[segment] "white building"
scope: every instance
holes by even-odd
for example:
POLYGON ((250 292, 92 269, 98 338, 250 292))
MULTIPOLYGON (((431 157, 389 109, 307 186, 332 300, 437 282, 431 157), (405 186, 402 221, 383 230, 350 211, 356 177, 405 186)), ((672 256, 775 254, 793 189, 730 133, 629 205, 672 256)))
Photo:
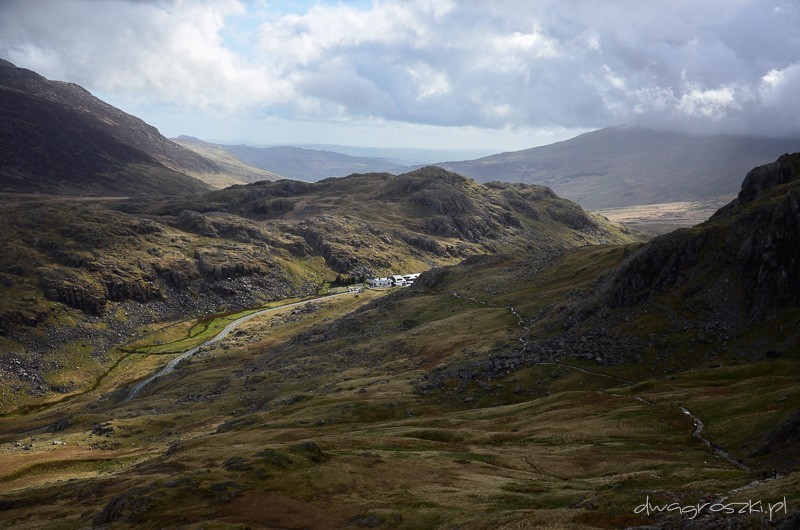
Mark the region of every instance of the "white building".
POLYGON ((367 283, 372 287, 388 287, 392 285, 392 282, 390 278, 385 277, 383 278, 372 278, 367 280, 367 283))
POLYGON ((380 278, 371 278, 367 280, 368 285, 371 287, 407 286, 413 284, 415 280, 419 277, 420 273, 411 273, 413 274, 399 275, 392 275, 388 277, 380 278))

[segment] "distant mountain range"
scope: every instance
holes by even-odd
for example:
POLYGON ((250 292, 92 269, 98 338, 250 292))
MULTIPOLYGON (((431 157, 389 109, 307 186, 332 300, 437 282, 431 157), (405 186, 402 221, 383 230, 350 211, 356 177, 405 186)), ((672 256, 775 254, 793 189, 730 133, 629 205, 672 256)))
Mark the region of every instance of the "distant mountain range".
POLYGON ((753 167, 770 161, 785 153, 797 151, 800 146, 800 139, 782 139, 724 136, 698 136, 649 130, 631 126, 615 126, 584 134, 572 139, 545 146, 494 155, 470 161, 444 162, 437 165, 476 179, 480 182, 499 181, 543 184, 551 188, 559 195, 573 200, 590 209, 691 200, 701 200, 736 193, 743 174, 753 167))
POLYGON ((423 148, 385 147, 368 147, 331 144, 293 144, 294 146, 306 149, 330 151, 358 157, 378 157, 386 159, 399 165, 407 166, 416 165, 428 165, 436 163, 442 160, 469 160, 497 154, 501 150, 493 149, 445 149, 423 148))
MULTIPOLYGON (((253 168, 243 171, 221 165, 165 138, 153 126, 100 100, 76 84, 50 80, 0 59, 0 191, 8 191, 78 195, 169 195, 207 191, 211 187, 236 183, 257 170, 253 168)), ((275 176, 261 171, 261 179, 275 176)))
POLYGON ((317 181, 325 178, 346 176, 355 173, 384 172, 390 171, 395 173, 402 172, 403 163, 380 157, 371 157, 353 156, 330 151, 306 149, 292 146, 258 147, 243 145, 218 145, 223 149, 250 165, 279 174, 286 178, 310 181, 317 181))

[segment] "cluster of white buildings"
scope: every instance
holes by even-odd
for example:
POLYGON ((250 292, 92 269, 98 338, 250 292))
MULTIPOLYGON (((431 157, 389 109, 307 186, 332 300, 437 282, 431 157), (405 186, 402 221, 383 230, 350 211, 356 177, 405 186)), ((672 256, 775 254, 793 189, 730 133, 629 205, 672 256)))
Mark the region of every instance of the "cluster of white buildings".
POLYGON ((367 280, 368 285, 371 287, 381 287, 404 286, 412 285, 418 277, 420 273, 412 273, 414 274, 398 275, 393 275, 382 278, 372 278, 367 280))

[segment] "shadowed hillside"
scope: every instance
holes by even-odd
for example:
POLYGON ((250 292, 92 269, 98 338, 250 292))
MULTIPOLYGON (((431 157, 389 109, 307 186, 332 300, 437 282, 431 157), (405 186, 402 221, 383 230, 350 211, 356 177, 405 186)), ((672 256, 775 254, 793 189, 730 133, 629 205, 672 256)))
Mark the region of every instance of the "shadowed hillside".
POLYGON ((0 191, 99 196, 174 195, 201 192, 210 189, 204 180, 215 186, 236 182, 255 173, 269 179, 275 177, 243 164, 222 166, 162 136, 156 128, 98 99, 76 84, 49 80, 29 70, 19 68, 0 58, 0 175, 0 191))

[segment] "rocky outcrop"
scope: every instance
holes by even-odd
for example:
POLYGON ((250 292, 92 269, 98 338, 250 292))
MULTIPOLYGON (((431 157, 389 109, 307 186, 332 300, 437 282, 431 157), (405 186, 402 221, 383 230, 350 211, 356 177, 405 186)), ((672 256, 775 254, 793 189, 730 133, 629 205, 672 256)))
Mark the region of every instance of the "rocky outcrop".
POLYGON ((197 280, 200 276, 193 262, 184 258, 175 258, 170 260, 154 262, 152 266, 154 271, 160 279, 162 279, 165 283, 178 291, 182 291, 189 287, 191 283, 197 280))
POLYGON ((261 264, 254 260, 250 260, 236 259, 242 257, 240 253, 228 253, 225 248, 205 248, 196 250, 195 257, 200 274, 211 280, 218 280, 234 278, 245 276, 253 275, 263 271, 261 264))
POLYGON ((412 247, 438 256, 442 256, 446 253, 444 248, 436 241, 432 239, 419 235, 403 232, 396 232, 394 237, 396 237, 412 247))
POLYGON ((736 222, 736 229, 745 236, 739 245, 735 258, 743 280, 744 297, 753 319, 759 320, 774 315, 776 310, 783 307, 800 307, 800 231, 800 189, 795 189, 788 192, 776 206, 762 209, 745 216, 736 222))
POLYGON ((562 223, 571 228, 578 230, 583 230, 596 225, 596 224, 586 212, 576 204, 567 202, 558 202, 560 203, 551 204, 546 207, 546 212, 551 219, 557 222, 562 223))
POLYGON ((657 238, 636 252, 626 260, 614 275, 609 301, 612 306, 631 306, 651 297, 660 292, 683 285, 688 279, 692 269, 697 263, 700 252, 706 241, 705 233, 696 236, 686 231, 677 231, 657 238))
POLYGON ((217 237, 218 235, 213 223, 204 215, 195 211, 185 210, 178 215, 177 224, 178 227, 186 231, 209 237, 217 237))
POLYGON ((107 299, 107 292, 104 286, 95 278, 88 275, 84 275, 65 269, 54 269, 41 272, 40 286, 46 298, 84 311, 88 313, 97 315, 103 312, 107 299))
POLYGON ((322 256, 330 268, 338 273, 349 273, 355 269, 363 265, 355 253, 346 251, 334 245, 326 231, 310 222, 306 222, 301 224, 294 232, 304 238, 309 248, 314 252, 322 256))
POLYGON ((149 281, 137 278, 127 278, 117 275, 111 275, 103 279, 103 284, 106 294, 106 299, 112 301, 118 301, 133 300, 139 302, 146 302, 163 297, 163 292, 154 283, 155 277, 151 278, 149 281))
POLYGON ((774 187, 794 181, 800 174, 800 162, 795 155, 784 154, 775 162, 757 167, 750 171, 746 176, 739 193, 737 199, 738 204, 743 205, 751 202, 756 199, 765 191, 774 187))
POLYGON ((294 207, 294 203, 289 200, 281 198, 269 199, 254 203, 251 208, 251 210, 254 214, 271 218, 277 217, 292 210, 294 207))
POLYGON ((95 525, 105 525, 121 521, 130 523, 141 522, 141 516, 153 507, 154 502, 151 496, 152 487, 140 486, 136 486, 109 500, 93 521, 95 525))

